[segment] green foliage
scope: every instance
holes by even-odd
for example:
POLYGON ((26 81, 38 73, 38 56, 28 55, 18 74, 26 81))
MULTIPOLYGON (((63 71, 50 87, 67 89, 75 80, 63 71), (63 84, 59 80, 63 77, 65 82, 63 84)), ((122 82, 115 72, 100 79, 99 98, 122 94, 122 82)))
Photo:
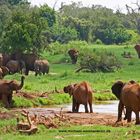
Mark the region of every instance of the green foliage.
POLYGON ((49 28, 50 27, 53 26, 56 21, 55 12, 53 9, 51 9, 47 4, 40 7, 40 16, 46 19, 48 23, 49 28))
POLYGON ((10 3, 12 5, 16 5, 22 3, 26 3, 27 5, 28 1, 29 0, 7 0, 9 4, 10 3))
POLYGON ((127 41, 130 41, 131 39, 131 34, 130 34, 127 32, 126 31, 124 28, 116 28, 118 29, 114 28, 116 29, 112 28, 108 28, 108 27, 105 29, 99 29, 98 32, 97 30, 95 35, 97 39, 98 38, 105 44, 119 44, 123 43, 127 41))
POLYGON ((7 23, 7 24, 4 29, 2 36, 1 43, 2 47, 1 50, 5 52, 16 52, 14 51, 27 52, 31 53, 34 52, 39 53, 41 49, 47 45, 47 39, 42 32, 42 31, 47 29, 48 22, 47 21, 44 17, 41 17, 40 10, 41 9, 34 7, 35 8, 31 8, 27 5, 18 5, 20 6, 16 7, 12 10, 12 14, 11 21, 7 23))
POLYGON ((51 31, 53 35, 52 34, 52 39, 55 41, 57 41, 61 43, 67 43, 72 40, 76 40, 77 38, 77 31, 74 29, 70 27, 63 27, 62 25, 62 27, 58 25, 54 26, 53 25, 52 31, 51 31))
POLYGON ((22 97, 18 97, 14 96, 13 101, 13 107, 32 107, 33 105, 33 103, 29 100, 26 99, 22 97))
POLYGON ((111 93, 95 93, 94 95, 94 99, 97 101, 103 101, 112 100, 116 100, 117 98, 111 93))
POLYGON ((140 36, 136 31, 132 30, 126 30, 127 33, 131 35, 131 40, 127 42, 132 44, 139 43, 140 41, 140 36))
POLYGON ((99 39, 98 38, 95 42, 95 44, 103 44, 101 40, 99 39))
POLYGON ((112 72, 118 69, 118 67, 119 69, 121 65, 117 58, 113 53, 107 52, 92 52, 94 53, 87 52, 85 55, 84 51, 85 52, 84 50, 81 54, 80 62, 78 63, 80 63, 80 67, 89 71, 94 72, 99 72, 97 71, 106 72, 112 72))
POLYGON ((90 33, 91 27, 91 22, 84 19, 81 19, 70 17, 66 18, 63 18, 63 22, 62 25, 64 25, 67 29, 68 27, 73 28, 77 31, 79 41, 80 40, 84 40, 88 42, 89 41, 89 37, 91 32, 90 33))

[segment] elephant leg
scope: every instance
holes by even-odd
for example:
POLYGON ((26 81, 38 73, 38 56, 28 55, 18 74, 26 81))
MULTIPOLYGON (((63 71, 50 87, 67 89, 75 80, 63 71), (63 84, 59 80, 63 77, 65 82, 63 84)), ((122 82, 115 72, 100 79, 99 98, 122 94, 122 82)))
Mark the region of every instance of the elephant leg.
POLYGON ((93 103, 89 102, 90 112, 91 113, 93 113, 92 104, 93 103))
POLYGON ((6 108, 9 108, 11 106, 9 104, 7 95, 3 94, 2 97, 2 101, 6 108))
POLYGON ((72 112, 76 112, 76 99, 75 101, 74 97, 72 97, 72 112))
POLYGON ((79 112, 79 108, 80 104, 78 102, 76 105, 76 112, 79 112))
POLYGON ((8 97, 9 106, 11 107, 12 105, 12 92, 8 97))
POLYGON ((135 112, 136 118, 136 124, 135 122, 136 126, 138 124, 140 124, 139 117, 139 112, 135 112))
POLYGON ((26 75, 30 74, 29 73, 29 69, 26 69, 25 74, 26 75))
POLYGON ((122 120, 122 112, 124 108, 124 106, 122 102, 120 101, 119 100, 118 111, 118 118, 116 122, 118 122, 122 120))
POLYGON ((89 105, 85 104, 85 113, 86 113, 90 112, 88 110, 88 106, 89 105))
POLYGON ((124 115, 125 115, 124 120, 127 120, 127 111, 125 107, 124 107, 123 111, 124 115))
POLYGON ((128 109, 126 109, 126 113, 127 117, 126 115, 127 119, 127 122, 131 122, 131 119, 132 111, 128 109))

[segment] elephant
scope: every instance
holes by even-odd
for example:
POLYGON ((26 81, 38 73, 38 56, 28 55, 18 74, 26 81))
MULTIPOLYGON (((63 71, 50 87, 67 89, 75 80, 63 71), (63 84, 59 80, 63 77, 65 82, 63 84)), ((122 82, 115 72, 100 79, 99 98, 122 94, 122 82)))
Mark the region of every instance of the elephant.
POLYGON ((24 68, 25 72, 25 75, 28 75, 30 70, 33 71, 34 71, 34 64, 35 60, 39 59, 38 55, 34 53, 28 54, 24 54, 19 52, 15 52, 11 54, 7 54, 3 53, 3 55, 2 53, 3 59, 2 65, 5 66, 7 66, 5 65, 9 62, 8 61, 12 60, 23 61, 25 64, 25 70, 24 68))
POLYGON ((75 49, 70 49, 68 52, 69 55, 72 61, 72 64, 76 64, 79 53, 79 51, 75 49))
POLYGON ((9 63, 7 62, 11 60, 11 55, 10 54, 2 53, 2 66, 6 66, 6 64, 9 63))
POLYGON ((43 73, 43 76, 46 72, 48 75, 49 71, 49 62, 46 60, 36 60, 34 64, 35 77, 36 76, 39 74, 43 73))
POLYGON ((93 112, 92 105, 92 90, 89 84, 90 83, 85 82, 87 81, 82 81, 84 82, 69 85, 64 87, 64 89, 63 89, 65 93, 69 93, 70 96, 72 96, 72 112, 78 112, 79 110, 80 103, 81 105, 82 103, 85 107, 85 112, 87 113, 89 112, 88 109, 88 103, 90 108, 90 114, 91 113, 93 112))
POLYGON ((9 72, 13 74, 17 72, 23 73, 22 72, 22 70, 25 70, 25 62, 21 60, 17 61, 19 60, 12 60, 8 61, 8 63, 6 65, 6 66, 9 70, 9 72))
POLYGON ((25 75, 28 75, 30 70, 33 71, 34 71, 34 64, 36 60, 38 60, 39 57, 35 54, 22 54, 21 61, 22 59, 25 63, 25 67, 26 67, 25 71, 25 75))
POLYGON ((9 73, 9 69, 7 67, 3 66, 1 66, 0 69, 0 79, 4 79, 2 78, 9 73))
POLYGON ((21 76, 21 83, 20 83, 15 80, 0 80, 0 98, 4 104, 6 108, 8 108, 12 106, 12 97, 13 91, 17 91, 16 92, 22 88, 24 84, 24 81, 25 77, 23 76, 21 76))
POLYGON ((140 58, 140 44, 138 44, 134 46, 135 49, 138 55, 138 58, 140 58))
POLYGON ((121 81, 116 82, 113 86, 112 90, 115 87, 116 87, 117 90, 116 90, 117 95, 119 98, 120 99, 118 107, 118 117, 117 122, 120 121, 121 121, 122 117, 122 112, 124 108, 125 105, 126 109, 126 114, 127 122, 131 122, 131 115, 133 110, 136 116, 136 124, 139 124, 140 123, 139 120, 140 103, 140 85, 134 81, 132 80, 127 83, 125 83, 121 81), (118 89, 117 88, 118 86, 118 89))

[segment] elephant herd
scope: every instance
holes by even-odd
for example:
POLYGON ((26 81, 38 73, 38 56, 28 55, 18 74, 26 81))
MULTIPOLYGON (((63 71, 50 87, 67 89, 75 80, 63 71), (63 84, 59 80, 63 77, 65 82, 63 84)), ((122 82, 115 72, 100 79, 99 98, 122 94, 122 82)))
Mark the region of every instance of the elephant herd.
MULTIPOLYGON (((27 75, 29 74, 29 71, 35 71, 35 76, 43 74, 48 74, 49 72, 50 66, 48 61, 46 60, 39 59, 39 56, 35 54, 24 54, 17 52, 19 53, 8 54, 2 53, 4 54, 0 54, 0 79, 2 79, 5 75, 9 74, 13 74, 18 72, 22 73, 26 73, 24 74, 27 75)), ((76 64, 79 52, 75 49, 70 49, 69 51, 68 49, 68 54, 70 57, 72 61, 72 64, 76 64)))
MULTIPOLYGON (((113 94, 119 99, 118 110, 118 118, 116 122, 118 122, 122 120, 122 114, 123 110, 125 112, 125 116, 124 119, 128 121, 126 122, 131 122, 131 120, 132 110, 135 114, 136 118, 136 123, 134 124, 140 124, 139 116, 140 106, 140 86, 138 83, 133 80, 129 81, 130 82, 125 83, 121 81, 118 81, 113 84, 111 88, 113 94), (126 112, 125 110, 126 108, 126 112)), ((90 108, 90 113, 94 112, 93 111, 92 106, 92 91, 93 91, 89 83, 84 81, 84 82, 72 84, 64 87, 64 89, 63 89, 65 93, 69 93, 70 96, 72 96, 72 112, 78 112, 80 104, 83 104, 85 107, 85 112, 87 113, 89 112, 88 108, 88 104, 90 108)))
POLYGON ((39 75, 47 73, 46 74, 50 73, 49 72, 49 62, 47 60, 43 60, 39 59, 39 57, 37 55, 33 54, 23 54, 17 53, 15 54, 10 54, 12 55, 6 54, 1 54, 0 57, 0 79, 2 79, 5 75, 9 74, 13 74, 18 72, 22 73, 26 73, 24 74, 27 75, 29 74, 29 71, 35 71, 35 73, 36 77, 39 73, 39 75))
MULTIPOLYGON (((3 54, 1 55, 0 56, 0 79, 2 79, 6 74, 10 73, 14 73, 18 72, 22 73, 24 71, 26 75, 28 75, 30 70, 35 71, 35 75, 49 73, 49 62, 46 60, 40 60, 38 56, 34 54, 13 54, 11 55, 3 54)), ((125 116, 124 120, 125 118, 127 122, 131 122, 131 119, 132 111, 135 113, 136 117, 136 124, 140 124, 139 116, 140 106, 140 85, 136 82, 132 80, 125 83, 121 81, 118 81, 113 84, 111 88, 113 94, 119 99, 118 110, 118 117, 117 122, 121 121, 122 119, 122 114, 123 110, 126 110, 125 116)), ((72 99, 72 112, 78 112, 80 104, 83 104, 85 107, 85 112, 88 113, 88 112, 92 113, 93 111, 92 105, 93 99, 92 94, 93 90, 88 82, 84 81, 84 82, 77 83, 68 85, 63 88, 64 92, 69 94, 72 99), (88 110, 88 106, 89 104, 89 108, 88 110)), ((11 107, 12 105, 12 97, 13 91, 17 91, 16 92, 22 88, 24 84, 24 81, 25 77, 21 75, 21 82, 19 83, 18 81, 14 80, 0 80, 0 100, 2 100, 6 108, 7 107, 11 107)), ((72 62, 72 64, 76 64, 78 56, 78 51, 74 49, 72 49, 68 51, 69 56, 70 55, 72 62)), ((134 46, 137 51, 140 50, 140 45, 138 46, 134 46)), ((140 51, 139 51, 138 55, 140 59, 140 51)))

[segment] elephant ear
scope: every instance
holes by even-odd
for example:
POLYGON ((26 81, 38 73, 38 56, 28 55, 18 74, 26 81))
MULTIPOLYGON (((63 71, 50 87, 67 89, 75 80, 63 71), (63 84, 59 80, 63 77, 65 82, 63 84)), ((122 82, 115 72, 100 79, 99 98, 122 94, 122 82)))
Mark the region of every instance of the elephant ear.
POLYGON ((67 93, 68 93, 68 87, 66 85, 63 89, 64 92, 67 93))
POLYGON ((125 84, 121 81, 116 81, 118 82, 115 82, 111 88, 113 94, 119 99, 120 99, 121 92, 124 85, 125 84))
POLYGON ((69 85, 65 87, 63 88, 65 89, 63 89, 65 93, 69 93, 71 97, 73 94, 74 87, 78 84, 72 84, 70 85, 69 85))

